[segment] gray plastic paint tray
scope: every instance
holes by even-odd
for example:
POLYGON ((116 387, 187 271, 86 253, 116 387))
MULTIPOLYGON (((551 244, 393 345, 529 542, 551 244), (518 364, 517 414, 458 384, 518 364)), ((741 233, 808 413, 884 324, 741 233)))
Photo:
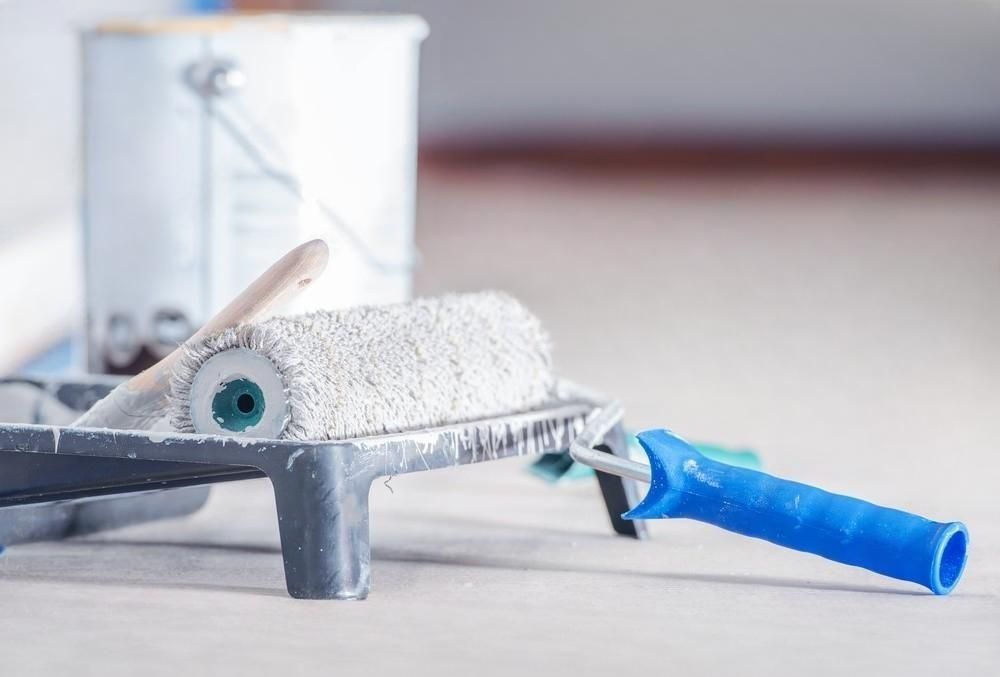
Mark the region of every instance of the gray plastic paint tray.
MULTIPOLYGON (((418 431, 343 441, 315 442, 240 439, 209 436, 84 429, 50 425, 0 424, 0 544, 50 539, 197 510, 206 498, 205 488, 176 492, 149 491, 263 477, 269 478, 274 490, 287 588, 292 597, 319 599, 364 599, 370 590, 369 488, 377 478, 500 459, 566 450, 597 405, 583 398, 567 397, 537 411, 418 431)), ((643 524, 621 520, 620 515, 638 502, 637 490, 630 481, 597 474, 613 528, 620 534, 638 538, 645 536, 643 524)), ((623 431, 618 427, 605 437, 604 452, 627 454, 623 431)))

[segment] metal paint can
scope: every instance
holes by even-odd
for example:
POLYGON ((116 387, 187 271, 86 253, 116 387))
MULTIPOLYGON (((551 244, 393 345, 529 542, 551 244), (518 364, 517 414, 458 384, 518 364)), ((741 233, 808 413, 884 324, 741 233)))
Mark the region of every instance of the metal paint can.
POLYGON ((198 17, 104 23, 83 33, 84 184, 83 203, 87 321, 87 367, 92 372, 132 373, 167 354, 283 253, 306 239, 323 236, 331 245, 331 261, 326 273, 287 312, 409 299, 416 254, 413 241, 416 171, 418 54, 428 27, 416 16, 309 14, 198 17))

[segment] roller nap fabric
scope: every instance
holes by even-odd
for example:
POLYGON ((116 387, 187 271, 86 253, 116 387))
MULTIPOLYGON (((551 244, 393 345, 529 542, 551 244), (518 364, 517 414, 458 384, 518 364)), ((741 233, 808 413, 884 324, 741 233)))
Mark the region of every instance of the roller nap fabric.
MULTIPOLYGON (((279 436, 286 439, 329 440, 397 432, 524 411, 539 406, 551 397, 554 386, 549 338, 537 318, 509 294, 489 291, 419 299, 405 304, 360 307, 279 318, 229 329, 190 347, 172 375, 169 413, 173 427, 180 432, 219 432, 197 429, 191 406, 203 406, 210 400, 191 392, 198 373, 209 359, 226 351, 245 350, 263 357, 272 365, 284 392, 287 419, 279 436)), ((218 393, 230 377, 240 377, 239 369, 227 369, 233 374, 213 374, 212 388, 218 393)))

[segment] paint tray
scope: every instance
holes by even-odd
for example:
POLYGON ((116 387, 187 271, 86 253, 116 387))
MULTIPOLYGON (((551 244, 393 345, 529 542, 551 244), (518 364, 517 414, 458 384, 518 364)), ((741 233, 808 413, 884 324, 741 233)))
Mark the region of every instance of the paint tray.
MULTIPOLYGON (((39 502, 21 501, 0 509, 0 553, 6 546, 35 541, 60 539, 157 520, 188 515, 204 505, 211 490, 206 486, 197 486, 168 491, 150 491, 126 494, 89 497, 85 499, 39 502)), ((116 377, 90 377, 86 382, 45 381, 29 378, 0 378, 0 420, 8 423, 52 425, 67 424, 105 395, 121 380, 116 377)), ((17 486, 20 481, 17 472, 34 472, 33 464, 15 459, 9 461, 6 456, 0 460, 0 472, 9 486, 17 486)), ((42 461, 44 469, 38 472, 48 472, 49 464, 42 461)))
MULTIPOLYGON (((273 484, 287 589, 292 597, 319 599, 364 599, 370 590, 369 487, 377 478, 512 457, 565 451, 599 404, 566 388, 566 393, 540 410, 405 433, 338 441, 304 442, 74 428, 56 425, 0 423, 0 544, 6 533, 9 543, 54 538, 194 511, 205 501, 205 484, 265 477, 273 484), (26 510, 35 510, 34 518, 25 519, 26 510), (187 488, 186 492, 156 490, 187 488), (70 524, 89 525, 82 530, 70 524)), ((615 532, 638 539, 645 536, 644 523, 621 520, 620 515, 638 503, 638 490, 631 481, 597 473, 602 493, 615 532)), ((603 452, 626 455, 625 433, 618 426, 606 436, 603 452)), ((61 384, 65 387, 89 388, 84 384, 61 384)))

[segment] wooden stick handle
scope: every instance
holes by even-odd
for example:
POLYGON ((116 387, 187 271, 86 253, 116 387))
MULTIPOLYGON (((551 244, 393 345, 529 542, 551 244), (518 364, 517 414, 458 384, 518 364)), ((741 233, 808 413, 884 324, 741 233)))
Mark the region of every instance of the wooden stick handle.
MULTIPOLYGON (((300 245, 278 260, 219 312, 205 323, 186 343, 192 343, 230 327, 260 319, 277 306, 300 293, 323 273, 329 258, 329 249, 324 241, 317 239, 300 245)), ((160 418, 169 386, 170 373, 183 352, 183 344, 154 365, 120 385, 73 423, 74 427, 94 427, 118 429, 145 429, 160 418)))

